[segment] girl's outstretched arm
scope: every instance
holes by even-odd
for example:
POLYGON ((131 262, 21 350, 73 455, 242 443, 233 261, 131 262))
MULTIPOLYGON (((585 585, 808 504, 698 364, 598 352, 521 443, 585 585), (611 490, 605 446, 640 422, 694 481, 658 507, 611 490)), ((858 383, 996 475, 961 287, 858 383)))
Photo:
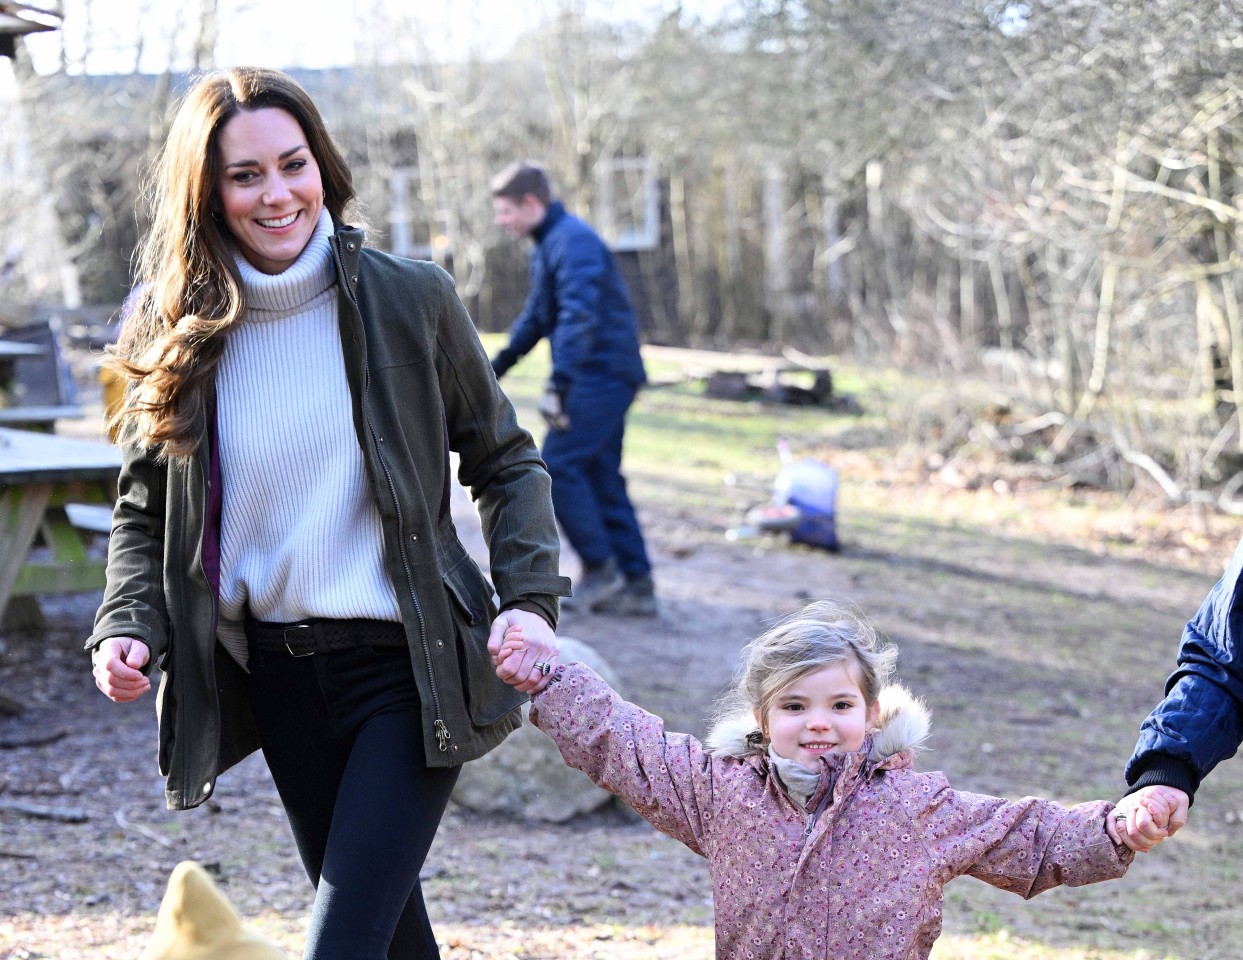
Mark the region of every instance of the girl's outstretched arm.
POLYGON ((1107 817, 1112 815, 1113 805, 1099 800, 1070 807, 1032 796, 1015 801, 952 790, 941 778, 942 788, 933 792, 932 799, 921 814, 927 818, 925 834, 930 848, 946 868, 945 880, 961 874, 971 875, 992 885, 1029 898, 1058 885, 1078 886, 1123 876, 1135 854, 1131 850, 1113 841, 1107 829, 1107 817))
POLYGON ((596 784, 617 795, 653 825, 702 855, 711 823, 720 761, 715 761, 699 741, 690 735, 666 732, 662 719, 621 698, 597 673, 579 662, 559 669, 552 681, 532 701, 530 720, 553 739, 567 764, 586 773, 596 784))

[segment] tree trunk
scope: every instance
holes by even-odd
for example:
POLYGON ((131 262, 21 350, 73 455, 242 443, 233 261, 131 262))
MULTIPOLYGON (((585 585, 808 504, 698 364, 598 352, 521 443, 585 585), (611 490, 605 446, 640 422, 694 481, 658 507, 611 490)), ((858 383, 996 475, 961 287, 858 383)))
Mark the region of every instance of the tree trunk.
POLYGON ((696 313, 695 280, 695 270, 690 247, 690 232, 687 221, 688 215, 685 193, 685 180, 681 174, 673 174, 670 179, 670 209, 677 280, 679 318, 692 332, 692 338, 701 333, 699 318, 696 313))
MULTIPOLYGON (((1222 271, 1220 282, 1226 319, 1230 336, 1230 364, 1232 387, 1232 399, 1236 413, 1243 424, 1243 326, 1240 321, 1240 313, 1233 271, 1222 271)), ((1218 130, 1214 127, 1207 132, 1207 161, 1210 199, 1222 202, 1218 130)), ((1225 265, 1230 261, 1229 239, 1221 219, 1214 219, 1214 235, 1215 251, 1218 264, 1225 265)), ((1238 442, 1239 449, 1243 452, 1243 430, 1239 431, 1238 442)))
POLYGON ((767 339, 780 343, 784 342, 788 317, 788 250, 784 218, 785 202, 785 188, 783 171, 776 160, 768 162, 765 170, 763 195, 765 303, 771 319, 769 328, 766 332, 767 339))

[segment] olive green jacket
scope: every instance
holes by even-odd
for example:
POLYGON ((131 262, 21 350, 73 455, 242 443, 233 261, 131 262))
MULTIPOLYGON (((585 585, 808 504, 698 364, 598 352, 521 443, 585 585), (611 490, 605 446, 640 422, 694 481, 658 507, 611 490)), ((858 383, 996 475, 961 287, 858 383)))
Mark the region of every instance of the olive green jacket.
MULTIPOLYGON (((541 612, 556 626, 559 596, 568 596, 569 581, 558 575, 559 545, 551 504, 551 482, 530 435, 520 427, 447 273, 429 262, 411 262, 363 247, 361 232, 341 225, 331 240, 339 283, 339 323, 356 430, 383 530, 386 566, 398 599, 423 710, 424 745, 430 766, 453 766, 483 755, 520 724, 523 695, 497 680, 485 646, 495 611, 493 589, 458 538, 449 510, 451 449, 459 455, 458 479, 476 500, 489 552, 491 576, 501 609, 518 605, 541 612)), ((159 763, 170 809, 192 808, 210 797, 218 775, 259 747, 241 670, 216 640, 220 498, 213 397, 197 430, 199 442, 195 455, 164 462, 133 444, 125 450, 108 559, 106 592, 87 649, 112 636, 133 636, 145 642, 163 673, 157 696, 159 763)))

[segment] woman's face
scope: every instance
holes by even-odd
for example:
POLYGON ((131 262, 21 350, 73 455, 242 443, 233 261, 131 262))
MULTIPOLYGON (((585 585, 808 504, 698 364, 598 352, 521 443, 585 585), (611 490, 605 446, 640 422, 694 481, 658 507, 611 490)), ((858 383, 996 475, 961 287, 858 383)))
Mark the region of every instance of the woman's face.
POLYGON ((271 107, 239 112, 221 127, 218 138, 220 179, 217 185, 224 221, 248 263, 266 274, 280 274, 297 259, 313 234, 323 206, 323 187, 319 167, 307 143, 307 139, 297 120, 284 109, 271 107))

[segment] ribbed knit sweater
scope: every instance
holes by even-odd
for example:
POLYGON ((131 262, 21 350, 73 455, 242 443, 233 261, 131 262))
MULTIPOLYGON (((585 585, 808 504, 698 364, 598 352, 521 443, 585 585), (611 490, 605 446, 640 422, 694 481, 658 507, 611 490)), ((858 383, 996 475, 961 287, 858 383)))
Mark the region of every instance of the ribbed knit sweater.
POLYGON ((369 491, 353 419, 338 326, 336 273, 330 249, 331 217, 324 210, 310 241, 296 262, 279 275, 262 274, 237 254, 248 309, 242 322, 229 333, 217 373, 219 447, 222 473, 221 571, 218 637, 230 654, 244 666, 247 659, 243 622, 245 615, 267 622, 293 622, 316 617, 400 620, 397 601, 385 569, 380 517, 369 491))

